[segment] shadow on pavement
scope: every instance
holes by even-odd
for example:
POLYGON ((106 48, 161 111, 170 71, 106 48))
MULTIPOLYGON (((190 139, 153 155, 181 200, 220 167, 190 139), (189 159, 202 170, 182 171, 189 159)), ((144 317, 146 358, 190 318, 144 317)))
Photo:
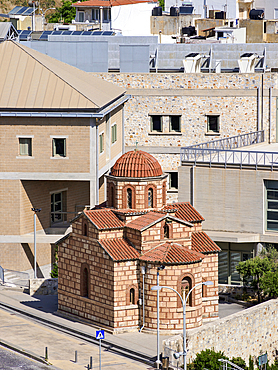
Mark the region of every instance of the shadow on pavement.
POLYGON ((58 295, 51 295, 47 296, 41 295, 34 295, 32 300, 21 301, 21 304, 31 308, 33 308, 43 312, 49 313, 53 313, 57 311, 58 307, 58 295))

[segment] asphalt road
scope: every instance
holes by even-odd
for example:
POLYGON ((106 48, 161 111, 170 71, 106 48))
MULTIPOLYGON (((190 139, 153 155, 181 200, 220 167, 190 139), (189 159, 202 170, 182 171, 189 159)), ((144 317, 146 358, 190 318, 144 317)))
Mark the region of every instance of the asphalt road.
MULTIPOLYGON (((50 370, 50 367, 31 360, 21 355, 11 351, 2 347, 0 347, 0 369, 3 370, 50 370)), ((51 369, 55 369, 52 366, 51 369)))

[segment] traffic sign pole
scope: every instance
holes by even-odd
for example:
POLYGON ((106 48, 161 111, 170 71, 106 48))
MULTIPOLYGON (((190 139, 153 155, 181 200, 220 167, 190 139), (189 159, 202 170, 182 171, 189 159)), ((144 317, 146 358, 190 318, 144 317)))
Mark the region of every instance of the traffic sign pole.
POLYGON ((104 330, 97 330, 96 333, 96 339, 99 340, 99 370, 101 370, 101 340, 104 339, 105 339, 105 337, 104 330))
POLYGON ((99 370, 101 370, 101 339, 99 339, 99 370))

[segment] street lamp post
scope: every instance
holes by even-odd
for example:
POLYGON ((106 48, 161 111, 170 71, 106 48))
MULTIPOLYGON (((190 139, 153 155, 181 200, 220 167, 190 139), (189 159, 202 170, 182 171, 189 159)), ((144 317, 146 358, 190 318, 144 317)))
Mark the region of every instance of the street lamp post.
POLYGON ((164 288, 169 289, 175 292, 180 298, 182 303, 183 309, 183 352, 179 352, 174 354, 174 356, 177 360, 180 356, 183 356, 184 368, 184 370, 186 370, 186 357, 187 353, 186 348, 186 305, 188 298, 193 290, 197 287, 201 285, 213 285, 213 281, 205 281, 207 282, 202 282, 195 285, 188 293, 185 299, 183 299, 179 292, 172 288, 167 286, 161 286, 157 285, 152 287, 151 290, 157 291, 157 292, 164 288))
POLYGON ((38 208, 31 208, 31 209, 34 213, 34 279, 38 278, 37 277, 36 260, 36 213, 40 212, 42 210, 38 208))
MULTIPOLYGON (((161 368, 160 367, 160 345, 159 340, 160 342, 159 335, 159 329, 160 331, 159 322, 159 290, 161 289, 157 289, 157 361, 156 359, 157 369, 161 368)), ((166 267, 162 265, 157 268, 157 287, 159 287, 159 271, 163 270, 166 267)))

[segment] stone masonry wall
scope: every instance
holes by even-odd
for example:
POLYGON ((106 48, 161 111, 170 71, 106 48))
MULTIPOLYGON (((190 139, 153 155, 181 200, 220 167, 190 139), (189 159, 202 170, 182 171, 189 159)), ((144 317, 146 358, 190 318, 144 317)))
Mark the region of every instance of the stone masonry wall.
MULTIPOLYGON (((67 239, 59 245, 58 251, 59 267, 58 308, 60 312, 72 314, 110 328, 114 326, 114 315, 113 311, 114 301, 114 294, 113 290, 114 282, 114 269, 113 262, 96 241, 91 241, 89 237, 82 235, 82 217, 74 223, 74 228, 70 238, 67 239), (83 297, 81 293, 82 287, 81 270, 85 263, 88 267, 89 282, 88 297, 83 297)), ((89 236, 91 233, 91 225, 89 225, 89 236)))
MULTIPOLYGON (((205 325, 200 328, 189 330, 187 332, 187 346, 188 350, 187 361, 190 362, 195 358, 196 354, 208 348, 217 351, 223 351, 226 356, 230 357, 242 357, 248 365, 249 356, 256 357, 266 352, 271 364, 274 361, 278 344, 278 299, 268 301, 256 306, 205 325)), ((171 353, 182 348, 182 336, 180 335, 168 339, 163 342, 163 348, 164 354, 169 354, 167 347, 172 349, 171 353)))

